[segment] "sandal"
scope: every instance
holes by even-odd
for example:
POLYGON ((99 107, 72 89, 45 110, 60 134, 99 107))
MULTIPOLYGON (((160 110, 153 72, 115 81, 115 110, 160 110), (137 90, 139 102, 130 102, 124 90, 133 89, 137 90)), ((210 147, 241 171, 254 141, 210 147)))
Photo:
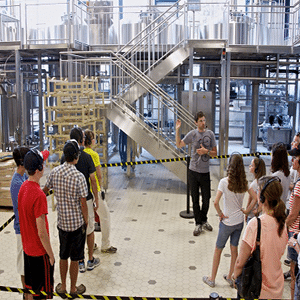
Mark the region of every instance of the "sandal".
POLYGON ((83 294, 86 290, 86 287, 82 284, 78 286, 76 286, 76 292, 72 293, 70 293, 70 296, 73 298, 77 298, 75 297, 79 294, 83 294))
POLYGON ((67 297, 67 292, 66 290, 62 290, 62 284, 60 283, 58 284, 57 285, 55 289, 56 293, 60 294, 60 297, 64 299, 68 298, 67 297))
POLYGON ((227 278, 227 275, 225 274, 224 273, 223 277, 229 284, 231 288, 234 288, 234 284, 232 279, 227 278))

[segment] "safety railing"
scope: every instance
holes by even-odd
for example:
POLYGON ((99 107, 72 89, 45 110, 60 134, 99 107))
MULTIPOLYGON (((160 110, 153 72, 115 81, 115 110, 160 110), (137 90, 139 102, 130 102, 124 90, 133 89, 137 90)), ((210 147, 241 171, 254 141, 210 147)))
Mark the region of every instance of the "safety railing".
POLYGON ((20 5, 1 5, 0 8, 0 43, 3 42, 22 42, 21 25, 21 9, 20 5))
MULTIPOLYGON (((1 6, 0 23, 1 21, 0 42, 22 41, 26 44, 55 44, 66 43, 71 44, 75 42, 101 46, 115 45, 120 52, 133 54, 137 52, 154 53, 152 59, 155 60, 157 53, 160 53, 158 59, 170 51, 174 51, 174 47, 188 40, 213 40, 217 39, 228 40, 229 45, 293 45, 298 43, 300 38, 299 25, 299 2, 289 6, 285 6, 275 1, 263 1, 258 5, 253 1, 246 5, 232 5, 226 1, 210 2, 196 1, 187 3, 182 0, 170 6, 162 5, 112 6, 110 1, 101 1, 101 6, 92 2, 87 6, 84 1, 55 0, 55 3, 11 5, 1 6)), ((142 57, 148 62, 143 64, 144 72, 149 66, 148 57, 142 57)))
POLYGON ((62 1, 62 2, 35 4, 25 4, 25 43, 30 45, 35 44, 73 44, 77 42, 87 44, 89 43, 89 29, 87 7, 83 2, 78 2, 78 4, 73 1, 62 1))
POLYGON ((113 91, 118 91, 113 97, 117 99, 131 99, 131 102, 125 101, 130 104, 137 100, 137 90, 140 89, 146 93, 140 93, 143 101, 145 94, 155 100, 157 103, 158 110, 156 119, 158 124, 157 132, 163 132, 162 127, 166 126, 159 126, 162 120, 164 124, 165 120, 160 116, 159 111, 161 110, 164 115, 172 114, 172 119, 175 120, 178 118, 191 130, 194 126, 193 117, 191 113, 176 101, 145 74, 135 66, 128 60, 121 55, 116 53, 111 53, 115 59, 111 60, 117 68, 118 76, 114 81, 113 91))

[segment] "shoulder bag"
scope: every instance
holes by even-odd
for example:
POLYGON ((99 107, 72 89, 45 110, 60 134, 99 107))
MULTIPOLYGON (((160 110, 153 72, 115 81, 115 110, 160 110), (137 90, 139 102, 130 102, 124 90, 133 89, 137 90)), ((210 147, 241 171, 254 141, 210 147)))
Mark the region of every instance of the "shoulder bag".
POLYGON ((236 282, 238 293, 241 298, 248 299, 258 299, 261 291, 262 279, 261 263, 260 256, 260 245, 261 225, 261 221, 258 217, 257 220, 258 223, 257 230, 256 247, 252 254, 247 261, 243 268, 242 273, 237 279, 236 282))

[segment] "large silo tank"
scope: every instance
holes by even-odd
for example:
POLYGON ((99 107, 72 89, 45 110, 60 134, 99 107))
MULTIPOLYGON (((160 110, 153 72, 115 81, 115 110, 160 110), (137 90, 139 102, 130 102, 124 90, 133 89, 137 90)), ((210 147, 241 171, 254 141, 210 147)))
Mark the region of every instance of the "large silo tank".
POLYGON ((105 44, 111 44, 116 43, 117 38, 115 30, 113 30, 113 1, 96 1, 94 2, 90 2, 88 9, 89 15, 90 33, 89 31, 90 44, 94 45, 105 44))
POLYGON ((139 34, 140 34, 138 39, 134 39, 131 44, 135 44, 139 42, 145 35, 145 33, 141 34, 140 33, 146 28, 146 24, 143 22, 137 22, 133 23, 129 22, 127 23, 123 23, 121 29, 122 27, 122 36, 121 40, 123 45, 124 45, 128 43, 135 37, 139 34))
POLYGON ((250 30, 251 28, 250 19, 242 14, 236 13, 231 14, 231 19, 229 23, 229 44, 250 44, 250 30))
POLYGON ((61 18, 62 22, 60 25, 55 25, 54 28, 54 39, 59 43, 66 43, 68 42, 72 43, 76 40, 80 42, 87 43, 88 41, 87 37, 88 35, 88 28, 86 24, 81 22, 81 21, 78 16, 74 13, 75 14, 70 14, 70 18, 68 18, 68 14, 64 14, 61 18), (69 28, 70 30, 70 36, 69 35, 69 28), (69 26, 69 22, 71 23, 69 26), (69 42, 69 36, 70 40, 69 42))
POLYGON ((122 38, 121 39, 121 43, 124 45, 128 43, 133 37, 133 24, 131 23, 123 23, 121 27, 121 34, 122 38))
POLYGON ((201 38, 206 39, 222 39, 223 34, 222 29, 223 31, 223 24, 221 23, 216 23, 214 24, 207 24, 202 27, 201 34, 200 33, 201 38))

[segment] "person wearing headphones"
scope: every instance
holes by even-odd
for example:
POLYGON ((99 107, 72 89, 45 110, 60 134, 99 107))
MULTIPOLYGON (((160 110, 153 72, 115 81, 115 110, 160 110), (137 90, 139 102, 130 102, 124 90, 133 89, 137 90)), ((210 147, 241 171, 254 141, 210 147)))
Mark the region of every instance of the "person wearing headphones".
POLYGON ((86 230, 88 222, 88 211, 86 202, 86 198, 88 194, 88 188, 83 174, 77 170, 75 166, 78 162, 80 155, 80 149, 76 140, 69 140, 64 146, 63 150, 65 161, 62 165, 55 167, 50 173, 43 190, 46 195, 50 189, 54 189, 54 193, 57 203, 57 227, 59 232, 60 252, 59 250, 60 262, 60 267, 61 283, 58 284, 55 289, 57 293, 67 293, 66 284, 66 280, 68 269, 70 270, 70 280, 71 284, 70 291, 70 295, 82 294, 86 291, 86 287, 82 284, 76 287, 79 268, 79 263, 84 257, 84 248, 86 237, 86 230), (71 261, 69 266, 68 261, 69 257, 71 261))
MULTIPOLYGON (((90 155, 84 152, 84 142, 85 136, 83 130, 79 127, 73 127, 70 132, 70 139, 75 139, 79 145, 80 149, 80 155, 78 161, 75 166, 77 170, 81 172, 84 176, 87 184, 88 190, 88 194, 86 198, 87 205, 88 211, 88 224, 86 232, 87 236, 88 255, 87 268, 86 267, 84 259, 79 262, 79 272, 84 273, 86 270, 91 271, 96 267, 100 265, 100 260, 98 257, 94 257, 93 255, 95 243, 94 238, 94 228, 95 230, 94 221, 95 217, 94 211, 96 211, 99 205, 96 177, 96 169, 93 161, 90 155)), ((61 161, 62 164, 65 160, 63 155, 61 161)))
MULTIPOLYGON (((18 211, 18 195, 21 185, 29 178, 25 171, 24 162, 24 158, 26 154, 30 149, 24 146, 22 147, 18 147, 14 149, 13 154, 13 158, 17 166, 17 168, 12 178, 10 186, 10 190, 15 218, 14 221, 14 229, 16 234, 17 244, 17 271, 20 275, 23 288, 25 288, 24 264, 24 259, 23 250, 20 232, 19 216, 18 211)), ((25 294, 25 299, 27 299, 28 294, 25 294)))
MULTIPOLYGON (((300 230, 300 217, 299 213, 300 209, 300 180, 298 179, 295 184, 290 196, 289 203, 289 213, 286 222, 288 229, 289 233, 289 237, 291 237, 295 234, 298 234, 300 230)), ((295 268, 297 261, 297 253, 293 247, 288 247, 288 256, 290 260, 291 286, 291 299, 294 299, 295 279, 295 268)), ((293 152, 292 165, 293 169, 297 171, 298 175, 300 174, 300 165, 299 161, 300 157, 300 149, 295 148, 293 152)))
POLYGON ((249 195, 247 204, 246 209, 242 209, 243 213, 246 215, 246 219, 247 223, 256 215, 258 215, 258 204, 257 200, 258 184, 258 179, 261 177, 266 175, 266 168, 264 160, 258 157, 255 157, 251 162, 249 166, 249 170, 251 174, 253 174, 255 179, 253 181, 250 185, 249 188, 249 195))
MULTIPOLYGON (((262 267, 262 284, 259 299, 282 299, 284 284, 284 280, 281 265, 281 257, 283 256, 288 240, 288 236, 285 223, 286 218, 285 205, 281 198, 283 189, 280 182, 280 178, 271 176, 263 176, 258 181, 258 185, 259 189, 258 193, 259 203, 262 207, 262 215, 259 217, 261 221, 260 255, 262 267)), ((256 245, 257 229, 258 223, 257 218, 252 218, 249 222, 245 230, 239 251, 238 257, 235 264, 233 278, 234 282, 242 272, 243 267, 255 249, 256 245)))
POLYGON ((97 211, 100 218, 101 230, 102 235, 101 252, 106 253, 112 253, 110 254, 116 253, 117 249, 116 247, 111 246, 110 241, 110 214, 109 209, 105 200, 105 194, 101 186, 101 182, 102 180, 100 164, 99 154, 92 149, 95 144, 95 138, 94 133, 90 130, 85 130, 85 147, 84 151, 91 156, 95 165, 96 169, 96 176, 98 195, 99 201, 99 205, 97 211))
POLYGON ((39 183, 44 173, 44 168, 43 164, 49 155, 49 151, 45 150, 42 153, 36 149, 32 149, 26 153, 24 160, 24 166, 28 173, 29 177, 22 185, 19 191, 18 198, 18 207, 21 237, 24 253, 25 287, 32 290, 44 291, 49 295, 45 296, 28 294, 28 299, 52 299, 53 288, 54 280, 53 276, 55 260, 50 241, 48 220, 47 219, 48 209, 46 196, 40 187, 39 183))

